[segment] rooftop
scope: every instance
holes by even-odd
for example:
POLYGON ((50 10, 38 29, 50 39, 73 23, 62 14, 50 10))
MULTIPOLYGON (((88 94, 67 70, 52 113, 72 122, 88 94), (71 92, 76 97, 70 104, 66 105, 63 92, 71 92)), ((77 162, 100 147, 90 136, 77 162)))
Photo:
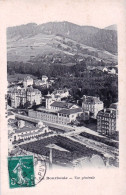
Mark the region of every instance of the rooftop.
MULTIPOLYGON (((35 130, 33 131, 37 130, 41 130, 37 127, 31 127, 33 128, 29 127, 25 127, 15 130, 15 133, 20 133, 27 132, 30 131, 28 132, 35 130)), ((42 129, 42 128, 41 127, 41 129, 42 129)))
POLYGON ((99 117, 100 115, 106 117, 110 117, 111 115, 114 119, 116 116, 116 110, 112 108, 106 108, 108 109, 104 109, 98 112, 99 117))
POLYGON ((52 103, 51 106, 62 108, 67 108, 67 109, 72 107, 74 104, 61 101, 56 101, 52 103))
POLYGON ((70 114, 79 113, 77 112, 82 112, 82 109, 80 108, 76 108, 72 109, 63 109, 59 111, 58 112, 58 113, 70 115, 70 114))
POLYGON ((50 112, 54 113, 58 112, 52 109, 48 109, 44 107, 40 107, 35 110, 47 113, 52 113, 50 112))
POLYGON ((49 78, 45 75, 42 75, 42 78, 49 78))
POLYGON ((25 131, 30 131, 38 129, 37 127, 31 127, 33 128, 26 127, 22 127, 24 128, 20 128, 15 131, 16 133, 27 132, 25 131))
POLYGON ((114 103, 112 103, 109 108, 118 109, 118 102, 114 103))
POLYGON ((100 101, 99 97, 89 96, 84 95, 83 97, 83 101, 86 103, 102 103, 104 102, 100 101))

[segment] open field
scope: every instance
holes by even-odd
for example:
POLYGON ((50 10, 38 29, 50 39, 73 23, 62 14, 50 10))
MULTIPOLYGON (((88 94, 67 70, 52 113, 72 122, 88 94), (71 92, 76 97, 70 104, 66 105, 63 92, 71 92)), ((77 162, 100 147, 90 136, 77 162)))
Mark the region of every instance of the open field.
MULTIPOLYGON (((14 38, 8 39, 7 44, 7 55, 8 61, 16 61, 21 62, 21 61, 25 62, 34 60, 38 60, 40 57, 44 57, 45 62, 51 54, 55 55, 55 57, 62 58, 61 66, 63 63, 64 65, 65 60, 63 56, 67 56, 68 59, 77 54, 78 55, 82 58, 85 58, 92 57, 97 61, 103 60, 107 63, 111 63, 112 62, 117 63, 117 56, 103 50, 99 50, 96 48, 90 47, 76 41, 66 38, 64 41, 64 38, 59 36, 54 35, 39 34, 32 36, 30 36, 26 37, 21 39, 22 38, 15 37, 15 40, 14 38)), ((53 63, 53 58, 52 61, 53 63)))

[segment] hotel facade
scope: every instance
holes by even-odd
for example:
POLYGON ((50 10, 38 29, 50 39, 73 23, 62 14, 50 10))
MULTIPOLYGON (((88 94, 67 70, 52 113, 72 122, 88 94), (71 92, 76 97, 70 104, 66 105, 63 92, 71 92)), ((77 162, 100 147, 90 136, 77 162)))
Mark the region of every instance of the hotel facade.
POLYGON ((104 108, 104 105, 102 101, 100 101, 99 97, 89 96, 84 95, 83 98, 82 107, 84 115, 84 119, 87 120, 90 118, 96 119, 98 112, 104 108))
POLYGON ((105 135, 111 135, 115 133, 115 131, 119 130, 117 129, 117 125, 118 113, 117 103, 113 104, 111 104, 111 105, 109 108, 105 109, 104 109, 100 111, 99 112, 97 116, 97 131, 102 134, 105 135))

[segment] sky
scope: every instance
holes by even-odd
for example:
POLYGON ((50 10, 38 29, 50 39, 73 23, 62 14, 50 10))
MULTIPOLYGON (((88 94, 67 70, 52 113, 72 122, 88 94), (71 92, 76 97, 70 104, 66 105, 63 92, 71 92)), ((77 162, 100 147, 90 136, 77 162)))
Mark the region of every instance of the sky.
POLYGON ((2 21, 7 27, 9 26, 13 26, 30 23, 33 22, 39 24, 40 24, 52 21, 67 21, 80 25, 84 25, 95 26, 101 28, 114 24, 120 24, 122 16, 124 13, 125 1, 121 0, 1 0, 0 3, 0 14, 3 19, 2 21))

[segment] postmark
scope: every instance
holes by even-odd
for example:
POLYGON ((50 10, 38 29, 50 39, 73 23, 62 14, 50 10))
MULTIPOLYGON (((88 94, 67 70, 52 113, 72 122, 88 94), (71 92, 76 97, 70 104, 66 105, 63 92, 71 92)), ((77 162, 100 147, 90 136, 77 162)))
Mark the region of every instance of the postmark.
POLYGON ((36 185, 41 182, 45 175, 46 171, 46 165, 44 159, 39 155, 27 155, 23 156, 18 156, 8 157, 8 164, 9 178, 9 182, 10 188, 27 187, 32 187, 36 185))

